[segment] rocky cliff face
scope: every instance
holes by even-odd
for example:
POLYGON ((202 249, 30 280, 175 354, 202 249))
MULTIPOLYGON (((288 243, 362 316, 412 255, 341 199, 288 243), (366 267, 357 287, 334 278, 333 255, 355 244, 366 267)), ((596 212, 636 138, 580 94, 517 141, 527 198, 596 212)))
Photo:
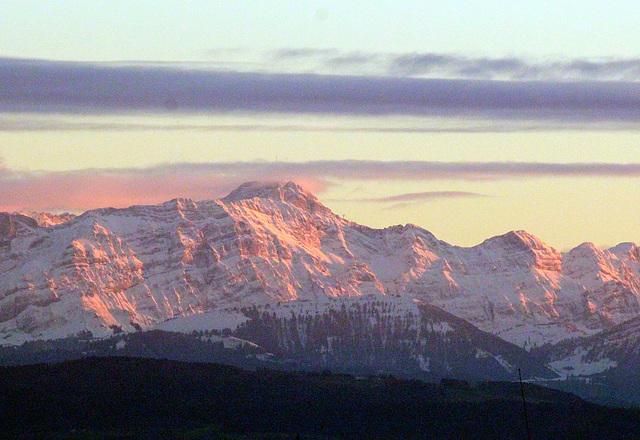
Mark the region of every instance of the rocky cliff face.
POLYGON ((593 334, 639 314, 640 259, 636 245, 623 244, 604 252, 584 244, 564 255, 523 231, 511 232, 466 249, 445 243, 413 224, 376 230, 344 220, 322 205, 318 199, 291 182, 284 185, 244 184, 220 201, 173 200, 160 205, 96 210, 48 226, 26 215, 0 215, 0 343, 18 343, 25 340, 59 337, 84 331, 100 336, 123 330, 151 328, 168 319, 192 316, 213 311, 295 301, 316 301, 326 298, 392 295, 429 303, 507 340, 528 348, 546 342, 555 342, 578 335, 593 334))

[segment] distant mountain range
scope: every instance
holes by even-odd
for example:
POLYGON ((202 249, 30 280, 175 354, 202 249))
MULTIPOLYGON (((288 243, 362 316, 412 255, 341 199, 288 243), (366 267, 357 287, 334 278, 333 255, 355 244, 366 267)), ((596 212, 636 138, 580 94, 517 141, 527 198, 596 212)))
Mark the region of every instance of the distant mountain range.
POLYGON ((15 345, 25 342, 73 337, 107 338, 122 333, 154 329, 220 337, 234 337, 254 343, 275 356, 319 367, 335 365, 345 369, 399 370, 473 378, 505 378, 526 364, 528 377, 550 378, 601 373, 634 362, 640 349, 640 248, 627 242, 604 251, 587 242, 563 254, 525 231, 513 231, 468 248, 449 245, 415 224, 376 229, 356 224, 334 214, 311 194, 292 182, 285 184, 246 183, 218 201, 172 200, 159 205, 96 209, 78 216, 28 212, 0 214, 0 344, 15 345))

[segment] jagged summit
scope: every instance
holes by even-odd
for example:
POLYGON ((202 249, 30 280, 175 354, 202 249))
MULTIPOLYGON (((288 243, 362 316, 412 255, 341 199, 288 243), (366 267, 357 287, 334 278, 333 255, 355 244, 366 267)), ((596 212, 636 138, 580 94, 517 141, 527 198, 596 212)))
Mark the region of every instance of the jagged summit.
POLYGON ((21 211, 19 212, 14 212, 13 215, 20 215, 32 218, 34 220, 37 222, 38 226, 43 227, 47 227, 57 225, 73 219, 77 216, 71 213, 66 212, 61 214, 55 214, 46 212, 36 211, 21 211))
POLYGON ((597 247, 591 242, 584 242, 565 253, 564 258, 565 262, 576 260, 583 261, 589 261, 592 263, 605 264, 601 262, 605 262, 606 258, 605 252, 597 247))
POLYGON ((18 213, 12 214, 0 212, 0 243, 13 239, 18 235, 21 228, 37 228, 38 226, 37 222, 30 217, 18 213))
POLYGON ((64 336, 87 330, 97 336, 110 334, 115 329, 150 328, 168 319, 190 317, 223 309, 298 301, 314 302, 342 297, 391 296, 428 302, 518 345, 551 342, 575 336, 573 328, 590 333, 602 328, 599 316, 614 324, 635 316, 640 308, 640 258, 637 246, 628 243, 597 254, 589 245, 563 255, 526 231, 513 231, 468 248, 449 245, 419 226, 409 224, 381 229, 365 227, 336 216, 313 195, 295 183, 243 183, 223 199, 199 201, 176 199, 156 205, 95 209, 55 227, 39 227, 33 218, 0 214, 0 343, 64 336))
POLYGON ((609 252, 614 255, 621 259, 626 259, 634 261, 640 261, 640 247, 636 244, 632 242, 625 242, 617 245, 609 249, 609 252))
POLYGON ((193 210, 197 209, 198 205, 195 201, 189 198, 176 198, 165 202, 161 205, 182 211, 183 210, 193 210))
POLYGON ((584 242, 572 249, 571 251, 578 251, 591 254, 601 254, 602 250, 597 247, 594 243, 590 242, 584 242))
POLYGON ((248 200, 257 199, 265 199, 280 203, 286 203, 311 212, 318 210, 330 212, 313 194, 307 191, 295 182, 290 181, 286 183, 270 182, 250 182, 242 184, 228 195, 220 200, 225 203, 236 203, 248 200))
POLYGON ((530 249, 534 250, 539 249, 551 249, 549 246, 537 237, 523 230, 515 230, 490 238, 485 241, 485 243, 494 241, 503 243, 514 246, 514 247, 524 249, 530 249))
POLYGON ((255 181, 242 184, 221 200, 233 202, 247 199, 260 198, 266 198, 276 200, 286 201, 303 196, 317 200, 317 198, 313 195, 294 182, 290 181, 286 183, 272 182, 259 182, 255 181))

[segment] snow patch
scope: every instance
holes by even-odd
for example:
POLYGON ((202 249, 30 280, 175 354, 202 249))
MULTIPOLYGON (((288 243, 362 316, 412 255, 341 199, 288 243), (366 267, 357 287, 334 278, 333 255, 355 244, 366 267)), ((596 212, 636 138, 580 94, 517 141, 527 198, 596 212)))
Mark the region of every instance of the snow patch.
POLYGON ((221 331, 226 329, 235 330, 249 319, 243 314, 234 310, 217 310, 209 312, 182 317, 173 318, 157 325, 153 328, 160 330, 191 334, 195 331, 199 331, 216 330, 221 331))
POLYGON ((565 379, 571 376, 583 376, 601 373, 618 365, 616 361, 605 358, 595 361, 586 361, 585 358, 588 352, 582 348, 578 348, 569 356, 563 359, 548 363, 549 367, 559 374, 562 379, 565 379))

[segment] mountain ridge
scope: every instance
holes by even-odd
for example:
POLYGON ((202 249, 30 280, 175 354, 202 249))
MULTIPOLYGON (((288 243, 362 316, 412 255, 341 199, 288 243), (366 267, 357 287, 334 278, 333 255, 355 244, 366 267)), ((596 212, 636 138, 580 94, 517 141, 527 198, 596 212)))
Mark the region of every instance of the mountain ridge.
POLYGON ((149 329, 169 319, 249 305, 374 295, 389 295, 430 303, 482 329, 525 348, 597 333, 639 315, 640 306, 640 254, 635 244, 621 244, 605 251, 583 244, 563 254, 525 231, 512 231, 467 248, 445 243, 421 227, 409 224, 373 229, 336 216, 313 195, 294 183, 246 183, 219 200, 196 201, 179 198, 157 205, 138 205, 122 209, 102 208, 43 227, 25 214, 1 214, 0 232, 0 343, 18 343, 22 341, 65 336, 88 330, 97 336, 109 336, 117 327, 124 330, 149 329))

